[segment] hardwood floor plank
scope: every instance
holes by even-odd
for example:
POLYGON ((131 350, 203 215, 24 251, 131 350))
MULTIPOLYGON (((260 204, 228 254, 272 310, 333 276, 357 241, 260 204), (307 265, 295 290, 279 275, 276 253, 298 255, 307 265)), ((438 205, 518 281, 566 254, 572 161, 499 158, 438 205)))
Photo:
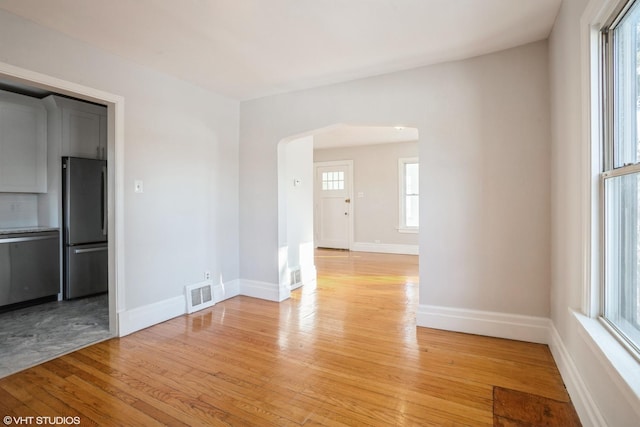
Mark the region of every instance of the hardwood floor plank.
POLYGON ((494 404, 494 386, 571 404, 550 352, 547 346, 415 327, 418 292, 417 256, 356 253, 318 250, 316 260, 318 275, 317 285, 306 285, 292 293, 291 299, 278 303, 240 296, 219 303, 209 309, 179 317, 120 339, 105 341, 0 380, 0 410, 11 416, 64 415, 81 416, 83 425, 122 425, 327 426, 452 425, 488 426, 497 422, 510 422, 508 404, 518 399, 503 399, 502 407, 494 404))
POLYGON ((25 406, 29 408, 32 413, 37 413, 41 415, 52 416, 78 416, 77 411, 74 411, 71 407, 61 400, 53 396, 44 388, 34 386, 21 377, 15 377, 14 381, 5 383, 3 386, 8 390, 13 397, 19 397, 25 406))
MULTIPOLYGON (((125 403, 129 405, 134 405, 138 400, 126 391, 115 386, 112 381, 107 381, 94 375, 91 373, 69 363, 65 360, 57 359, 44 365, 46 369, 53 370, 50 368, 55 368, 54 372, 58 372, 63 369, 67 372, 72 373, 68 378, 72 376, 82 379, 86 382, 96 386, 125 403)), ((70 357, 66 360, 73 360, 70 357)))
POLYGON ((162 424, 146 414, 139 411, 132 405, 117 399, 113 399, 113 395, 90 383, 74 375, 69 378, 69 384, 80 390, 85 394, 91 396, 95 405, 110 415, 113 425, 163 426, 162 424))
MULTIPOLYGON (((76 415, 81 416, 82 422, 98 425, 113 425, 114 421, 109 413, 101 411, 97 401, 90 395, 84 394, 81 390, 74 387, 64 379, 47 370, 41 366, 36 366, 17 375, 23 376, 24 380, 36 387, 37 386, 41 387, 56 399, 66 402, 73 410, 79 409, 76 415)), ((30 412, 26 416, 43 415, 47 414, 30 412)))
MULTIPOLYGON (((282 387, 254 388, 245 384, 240 384, 228 381, 229 376, 216 374, 192 380, 201 382, 201 387, 205 390, 215 391, 220 396, 228 395, 237 401, 253 407, 256 402, 260 402, 263 410, 267 411, 272 416, 288 420, 294 423, 299 426, 310 414, 309 406, 313 407, 316 403, 311 399, 302 399, 300 394, 282 387), (298 406, 293 403, 302 405, 298 406)), ((253 411, 258 409, 251 408, 253 411)))
POLYGON ((411 389, 405 389, 404 394, 400 388, 390 392, 388 389, 379 387, 379 391, 372 391, 363 387, 341 385, 340 389, 335 387, 336 382, 318 380, 313 387, 305 390, 305 394, 320 400, 324 398, 324 402, 328 403, 335 407, 340 407, 369 416, 384 425, 400 425, 406 416, 422 416, 429 413, 431 419, 446 420, 467 424, 471 422, 490 424, 492 417, 492 412, 485 407, 481 409, 473 408, 466 405, 427 395, 412 395, 411 389))
POLYGON ((189 422, 188 423, 172 416, 158 407, 141 400, 137 400, 131 404, 132 407, 152 418, 162 425, 176 427, 189 427, 193 425, 194 418, 188 417, 184 420, 189 422))
POLYGON ((10 386, 9 382, 6 381, 0 384, 0 409, 5 413, 9 413, 15 408, 23 404, 22 401, 14 396, 6 390, 6 386, 10 386))
MULTIPOLYGON (((106 373, 96 368, 102 366, 91 359, 76 352, 66 358, 77 367, 96 377, 105 382, 107 382, 119 391, 115 394, 127 393, 137 400, 131 405, 137 408, 155 408, 149 415, 161 421, 159 418, 166 418, 178 420, 177 425, 182 424, 193 425, 194 421, 198 421, 203 424, 209 422, 216 421, 206 417, 199 417, 189 411, 181 411, 174 406, 163 401, 158 400, 152 395, 146 392, 144 388, 131 387, 129 383, 121 381, 110 375, 113 370, 105 369, 110 373, 106 373)), ((174 425, 173 423, 168 425, 174 425)))
POLYGON ((518 425, 532 425, 536 426, 561 425, 567 427, 580 427, 581 423, 573 407, 570 403, 551 399, 540 396, 500 387, 494 387, 494 415, 496 416, 498 425, 508 425, 511 423, 518 425))

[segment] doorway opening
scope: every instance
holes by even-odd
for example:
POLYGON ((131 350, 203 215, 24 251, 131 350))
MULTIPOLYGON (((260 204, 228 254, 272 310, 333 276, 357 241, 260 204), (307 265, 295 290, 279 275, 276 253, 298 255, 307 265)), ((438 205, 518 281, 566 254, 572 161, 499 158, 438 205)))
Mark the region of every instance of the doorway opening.
MULTIPOLYGON (((316 278, 315 258, 316 248, 328 248, 350 251, 418 255, 419 226, 408 227, 402 219, 406 192, 401 188, 405 183, 402 178, 401 159, 418 159, 418 129, 393 126, 360 126, 336 125, 283 139, 278 146, 280 286, 293 289, 305 284, 292 281, 301 265, 307 265, 306 270, 313 272, 312 281, 316 278)), ((415 172, 411 197, 417 201, 418 182, 415 172)))
MULTIPOLYGON (((10 355, 10 359, 21 364, 1 367, 0 376, 4 376, 99 341, 118 335, 117 311, 124 306, 123 277, 124 260, 118 244, 123 241, 122 217, 123 177, 122 166, 123 144, 123 98, 112 94, 6 64, 0 62, 0 90, 39 100, 49 97, 56 97, 92 107, 101 106, 106 112, 101 120, 90 115, 72 118, 86 120, 78 126, 86 131, 92 119, 100 129, 104 139, 95 155, 100 156, 106 163, 103 175, 104 182, 101 202, 106 208, 103 212, 102 220, 104 231, 108 230, 108 243, 104 251, 106 263, 105 269, 108 282, 105 293, 101 288, 99 293, 80 298, 64 300, 63 264, 62 183, 62 163, 59 149, 51 150, 47 139, 48 156, 46 169, 49 183, 46 192, 23 195, 25 199, 36 199, 37 220, 32 226, 59 229, 60 287, 58 297, 41 305, 28 304, 24 313, 33 312, 32 318, 48 317, 47 328, 54 342, 40 342, 36 330, 17 336, 19 340, 14 348, 18 353, 10 355)), ((25 326, 27 317, 22 316, 18 326, 25 326)), ((6 311, 9 317, 16 311, 6 311)), ((57 122, 53 121, 49 126, 55 127, 57 122)), ((90 254, 98 252, 95 248, 90 254)))

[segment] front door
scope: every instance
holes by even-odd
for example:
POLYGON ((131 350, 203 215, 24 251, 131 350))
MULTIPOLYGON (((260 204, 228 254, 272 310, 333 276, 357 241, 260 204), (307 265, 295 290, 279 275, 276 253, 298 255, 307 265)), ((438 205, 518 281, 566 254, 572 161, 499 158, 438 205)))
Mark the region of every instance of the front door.
POLYGON ((350 237, 352 228, 351 177, 351 160, 342 162, 324 162, 315 164, 315 211, 316 247, 339 249, 350 249, 350 237))

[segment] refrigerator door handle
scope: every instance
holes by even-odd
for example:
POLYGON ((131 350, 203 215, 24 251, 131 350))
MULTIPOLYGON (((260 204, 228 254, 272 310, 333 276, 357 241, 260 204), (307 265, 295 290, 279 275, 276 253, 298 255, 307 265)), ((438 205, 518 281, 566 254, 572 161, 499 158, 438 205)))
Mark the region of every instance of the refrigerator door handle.
POLYGON ((82 254, 87 253, 105 251, 109 249, 105 246, 106 247, 102 247, 83 249, 74 249, 74 254, 82 254))
MULTIPOLYGON (((70 212, 71 200, 71 189, 69 174, 70 176, 70 165, 67 158, 63 158, 63 163, 62 167, 64 172, 63 181, 64 188, 63 197, 64 208, 63 208, 66 213, 70 212)), ((68 214, 63 215, 64 227, 64 240, 65 244, 70 241, 70 218, 68 214)))
POLYGON ((26 237, 5 238, 1 239, 0 240, 0 244, 15 243, 17 243, 35 241, 42 240, 55 239, 58 237, 55 235, 50 235, 46 236, 26 237))
POLYGON ((108 233, 107 228, 107 218, 108 218, 106 210, 107 208, 107 196, 108 198, 107 189, 107 170, 106 166, 102 166, 102 204, 101 208, 102 216, 102 232, 105 237, 108 233))

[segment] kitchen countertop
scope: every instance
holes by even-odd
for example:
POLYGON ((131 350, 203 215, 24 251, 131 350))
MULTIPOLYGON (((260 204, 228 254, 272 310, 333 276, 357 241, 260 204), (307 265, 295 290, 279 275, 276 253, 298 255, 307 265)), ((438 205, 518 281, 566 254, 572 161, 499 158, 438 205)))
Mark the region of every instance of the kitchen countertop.
POLYGON ((23 233, 32 233, 52 231, 58 231, 59 229, 58 227, 36 226, 28 226, 20 227, 0 228, 0 235, 14 234, 23 233))

